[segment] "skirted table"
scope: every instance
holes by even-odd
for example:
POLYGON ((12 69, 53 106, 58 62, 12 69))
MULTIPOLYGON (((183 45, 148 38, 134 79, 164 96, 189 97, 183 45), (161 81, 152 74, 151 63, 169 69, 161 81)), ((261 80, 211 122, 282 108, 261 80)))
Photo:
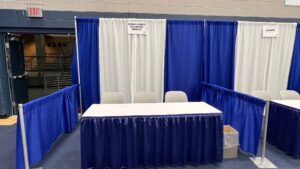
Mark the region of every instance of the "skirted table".
POLYGON ((106 168, 114 169, 127 168, 133 168, 149 166, 154 167, 172 165, 198 164, 217 163, 221 163, 223 158, 223 121, 222 112, 215 108, 203 102, 191 102, 189 103, 146 103, 124 104, 94 104, 86 111, 81 120, 81 161, 82 169, 93 168, 101 169, 106 168))
POLYGON ((270 101, 268 128, 267 138, 267 142, 282 150, 295 158, 300 158, 300 100, 280 100, 276 101, 270 101))

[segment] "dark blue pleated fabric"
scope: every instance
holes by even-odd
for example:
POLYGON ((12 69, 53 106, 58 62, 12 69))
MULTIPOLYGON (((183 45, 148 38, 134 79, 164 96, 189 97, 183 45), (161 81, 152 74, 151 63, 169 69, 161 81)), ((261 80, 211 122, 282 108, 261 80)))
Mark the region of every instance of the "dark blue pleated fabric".
POLYGON ((204 38, 203 34, 204 28, 204 21, 181 21, 167 20, 167 27, 165 61, 165 91, 176 90, 180 90, 185 92, 188 96, 189 101, 200 101, 201 95, 201 84, 203 77, 202 67, 203 65, 203 56, 204 52, 203 48, 204 38))
POLYGON ((259 143, 259 139, 262 125, 262 121, 265 102, 263 100, 256 98, 221 87, 204 83, 202 85, 202 100, 215 107, 222 111, 224 119, 224 124, 228 124, 234 127, 239 133, 239 141, 241 150, 248 153, 255 155, 257 154, 258 147, 259 143))
POLYGON ((81 161, 82 169, 93 168, 103 168, 120 169, 121 167, 132 168, 150 166, 155 167, 169 165, 200 164, 204 164, 212 162, 218 163, 222 162, 223 152, 223 122, 221 114, 212 114, 210 115, 193 115, 171 116, 116 117, 107 117, 103 118, 95 117, 86 117, 81 120, 81 161))
POLYGON ((237 22, 223 21, 205 21, 205 42, 204 72, 204 81, 208 83, 224 87, 230 89, 234 89, 234 81, 235 49, 235 45, 237 29, 237 22))
POLYGON ((288 89, 290 90, 294 90, 300 93, 300 26, 298 23, 297 28, 295 40, 293 55, 290 71, 288 85, 288 89))
MULTIPOLYGON (((78 48, 80 68, 80 73, 82 100, 83 111, 85 111, 91 104, 100 102, 100 92, 99 59, 99 19, 87 19, 79 18, 76 19, 77 25, 77 34, 78 48)), ((73 60, 72 72, 73 80, 73 84, 78 84, 77 73, 77 64, 76 55, 74 55, 73 60)))
POLYGON ((268 143, 269 143, 282 150, 295 158, 300 158, 300 110, 273 102, 270 102, 269 113, 268 129, 267 138, 268 143))
MULTIPOLYGON (((61 134, 72 132, 78 120, 79 105, 78 100, 78 85, 73 86, 67 87, 59 91, 44 97, 35 100, 27 103, 23 105, 24 117, 24 121, 26 132, 27 145, 29 160, 29 165, 31 166, 41 161, 46 155, 50 148, 61 134)), ((25 169, 23 152, 22 145, 22 141, 19 115, 18 117, 17 129, 16 156, 16 163, 17 169, 25 169)))

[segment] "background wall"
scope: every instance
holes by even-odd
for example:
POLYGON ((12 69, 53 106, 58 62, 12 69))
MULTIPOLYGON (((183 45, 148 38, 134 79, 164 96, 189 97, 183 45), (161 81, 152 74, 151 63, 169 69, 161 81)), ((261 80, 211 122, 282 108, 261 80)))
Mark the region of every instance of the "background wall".
POLYGON ((43 8, 45 10, 70 11, 83 11, 106 12, 136 13, 145 13, 168 14, 200 15, 229 16, 243 16, 266 17, 293 18, 299 18, 300 14, 300 7, 290 6, 284 6, 285 0, 32 0, 0 0, 0 9, 24 9, 28 6, 36 5, 43 8))

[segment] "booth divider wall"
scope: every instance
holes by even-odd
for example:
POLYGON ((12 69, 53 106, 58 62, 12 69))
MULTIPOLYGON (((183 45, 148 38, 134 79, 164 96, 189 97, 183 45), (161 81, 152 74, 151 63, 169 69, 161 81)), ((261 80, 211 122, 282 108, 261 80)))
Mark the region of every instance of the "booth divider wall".
POLYGON ((211 105, 217 108, 223 112, 224 124, 225 125, 229 124, 239 131, 239 139, 240 149, 245 152, 252 153, 250 154, 256 155, 258 150, 259 140, 262 124, 263 114, 265 103, 263 100, 247 95, 229 90, 225 88, 214 85, 211 85, 206 83, 202 83, 202 100, 211 105))
MULTIPOLYGON (((72 85, 74 86, 67 87, 59 91, 49 95, 29 102, 24 104, 23 107, 24 124, 25 128, 27 147, 28 152, 29 166, 36 164, 42 160, 59 136, 65 133, 69 133, 73 131, 75 127, 78 120, 79 107, 78 98, 78 89, 79 85, 72 85)), ((22 137, 21 132, 20 116, 18 116, 17 130, 16 141, 16 169, 24 169, 25 166, 22 137)))

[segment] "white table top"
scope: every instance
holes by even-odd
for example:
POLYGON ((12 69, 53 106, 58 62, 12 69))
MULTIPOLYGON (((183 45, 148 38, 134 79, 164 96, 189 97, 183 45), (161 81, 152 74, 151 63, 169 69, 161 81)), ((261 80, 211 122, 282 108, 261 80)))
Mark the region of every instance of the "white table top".
POLYGON ((182 102, 180 103, 140 103, 118 104, 93 104, 83 115, 83 117, 112 117, 131 116, 135 116, 168 115, 177 115, 200 114, 219 114, 223 112, 211 106, 204 102, 182 102))
POLYGON ((300 100, 272 100, 272 102, 273 102, 287 106, 298 109, 300 110, 300 100))

